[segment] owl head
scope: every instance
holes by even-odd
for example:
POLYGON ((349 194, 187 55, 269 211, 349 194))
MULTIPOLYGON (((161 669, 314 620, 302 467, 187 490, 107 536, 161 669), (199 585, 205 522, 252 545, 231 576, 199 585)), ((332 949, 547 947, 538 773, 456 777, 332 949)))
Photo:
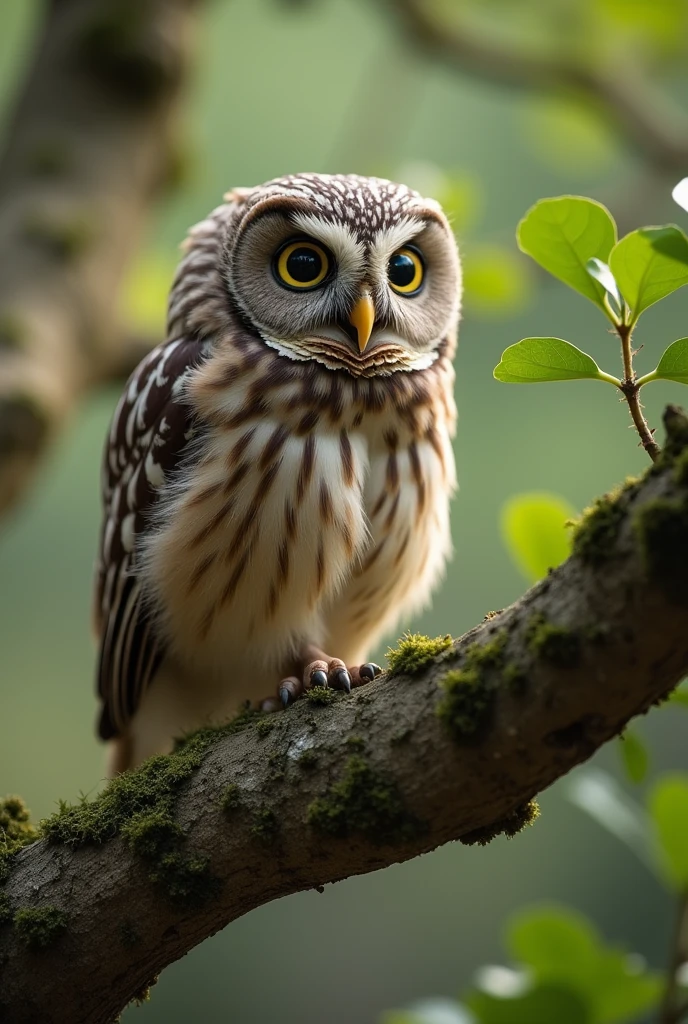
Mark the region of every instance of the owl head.
POLYGON ((459 315, 461 272, 455 240, 439 204, 403 186, 386 180, 349 175, 304 174, 276 179, 254 189, 236 190, 227 196, 234 210, 223 245, 221 272, 230 297, 242 318, 269 345, 293 360, 315 360, 330 369, 343 369, 357 376, 427 368, 435 359, 440 346, 455 335, 459 315))

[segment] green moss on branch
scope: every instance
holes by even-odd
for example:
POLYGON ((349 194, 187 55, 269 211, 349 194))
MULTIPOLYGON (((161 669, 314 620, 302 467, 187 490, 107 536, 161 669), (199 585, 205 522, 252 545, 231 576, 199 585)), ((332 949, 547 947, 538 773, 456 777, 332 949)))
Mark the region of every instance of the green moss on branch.
POLYGON ((220 796, 219 804, 224 813, 231 816, 241 805, 241 795, 238 785, 234 783, 229 783, 223 790, 220 796))
POLYGON ((13 914, 7 894, 2 890, 0 890, 0 925, 12 923, 13 918, 13 914))
POLYGON ((22 847, 38 839, 38 831, 32 824, 30 820, 30 813, 22 798, 16 795, 10 795, 0 800, 0 885, 4 882, 9 872, 12 859, 22 847))
POLYGON ((365 758, 357 754, 347 760, 342 778, 329 789, 326 795, 313 801, 308 810, 308 822, 317 832, 343 838, 353 834, 359 834, 375 844, 401 843, 416 834, 420 826, 416 818, 407 811, 400 793, 395 784, 387 780, 371 767, 365 758))
POLYGON ((688 502, 666 499, 657 499, 645 506, 637 513, 634 524, 645 569, 648 575, 664 592, 673 601, 679 604, 688 603, 688 502))
POLYGON ((436 707, 436 714, 451 732, 455 740, 462 742, 475 739, 482 731, 488 721, 493 704, 494 690, 476 668, 463 668, 448 672, 439 683, 444 694, 436 707))
POLYGON ((579 521, 575 524, 573 532, 573 552, 586 564, 597 567, 603 564, 613 556, 616 542, 625 513, 619 501, 619 492, 613 492, 596 500, 591 507, 585 510, 579 521))
POLYGON ((581 649, 580 638, 576 632, 548 622, 542 613, 531 617, 526 633, 526 639, 528 647, 532 654, 547 661, 554 666, 561 668, 569 668, 574 667, 579 663, 581 649))
POLYGON ((387 655, 390 676, 405 674, 411 675, 416 674, 428 666, 437 656, 450 649, 453 645, 453 638, 448 634, 442 637, 431 638, 421 634, 413 634, 407 633, 399 641, 396 648, 389 648, 387 655))
POLYGON ((489 720, 498 681, 489 671, 500 669, 504 662, 508 633, 503 629, 485 644, 474 643, 468 646, 465 652, 465 667, 446 673, 440 683, 443 694, 436 708, 436 713, 459 743, 474 740, 480 736, 489 720))
POLYGON ((269 843, 273 841, 279 830, 279 820, 274 810, 268 807, 264 807, 255 812, 251 829, 251 834, 264 843, 269 843))
POLYGON ((57 907, 51 906, 39 908, 28 908, 17 911, 13 921, 15 930, 20 942, 32 951, 45 950, 54 944, 67 929, 67 915, 57 907))
POLYGON ((466 845, 486 845, 499 835, 504 835, 508 838, 512 838, 534 823, 540 815, 540 807, 536 800, 531 800, 516 809, 510 814, 491 825, 485 826, 474 830, 460 837, 460 842, 466 845))
POLYGON ((316 705, 327 705, 333 702, 336 698, 336 694, 334 690, 327 686, 316 686, 306 691, 305 696, 309 703, 316 705))
POLYGON ((63 843, 73 847, 102 844, 119 835, 134 853, 146 863, 149 879, 160 887, 172 902, 198 906, 217 892, 218 881, 212 876, 206 859, 187 854, 183 848, 187 837, 174 816, 176 802, 183 786, 198 769, 209 750, 223 737, 253 727, 260 727, 265 718, 248 710, 224 726, 203 729, 181 740, 172 754, 153 757, 138 768, 115 777, 95 800, 64 807, 42 824, 42 833, 50 843, 63 843))

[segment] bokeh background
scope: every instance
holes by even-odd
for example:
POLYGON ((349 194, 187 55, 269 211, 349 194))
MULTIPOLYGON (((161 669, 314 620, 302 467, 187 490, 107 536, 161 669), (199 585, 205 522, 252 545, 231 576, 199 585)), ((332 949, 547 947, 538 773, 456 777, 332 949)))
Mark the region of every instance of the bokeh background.
MULTIPOLYGON (((618 141, 590 109, 554 94, 536 96, 459 75, 400 43, 383 8, 363 0, 279 3, 264 0, 213 0, 204 11, 185 125, 188 170, 180 188, 156 211, 145 248, 121 299, 132 324, 155 332, 164 316, 164 295, 185 229, 220 201, 223 190, 299 170, 375 173, 407 180, 446 200, 467 264, 467 295, 457 365, 457 399, 461 418, 456 449, 461 489, 453 510, 455 557, 431 611, 406 626, 433 633, 460 633, 519 596, 525 585, 500 539, 500 509, 513 494, 533 490, 553 491, 578 508, 645 464, 626 414, 610 389, 589 381, 529 388, 497 384, 491 375, 504 347, 528 335, 559 335, 584 348, 608 371, 617 373, 617 347, 595 307, 544 277, 517 250, 513 235, 520 216, 540 196, 585 193, 607 203, 625 228, 686 218, 670 200, 670 184, 618 141)), ((430 995, 454 995, 467 985, 476 966, 500 960, 500 926, 508 911, 534 901, 559 900, 590 914, 608 939, 623 943, 659 966, 665 959, 672 907, 669 899, 633 855, 567 801, 564 779, 543 796, 541 821, 514 841, 498 840, 485 849, 451 845, 413 862, 274 903, 233 924, 163 973, 148 1005, 125 1012, 126 1022, 238 1021, 248 1024, 377 1022, 384 1010, 430 995)), ((91 581, 99 518, 99 463, 104 435, 117 395, 113 389, 91 397, 62 436, 29 499, 2 530, 0 545, 0 792, 20 792, 38 817, 100 784, 104 754, 94 738, 93 647, 89 626, 91 581)), ((613 43, 644 59, 679 105, 688 99, 688 63, 679 51, 688 37, 688 9, 683 1, 548 0, 549 22, 535 0, 475 3, 483 29, 542 43, 545 29, 570 42, 574 7, 607 19, 599 53, 613 43)), ((0 119, 7 117, 43 6, 36 0, 5 0, 0 11, 0 119)), ((638 369, 648 371, 669 342, 686 334, 688 298, 681 292, 644 316, 638 369)), ((656 768, 686 768, 685 712, 660 710, 642 724, 656 768)), ((680 385, 656 384, 644 393, 649 421, 657 426, 664 402, 686 400, 680 385)), ((621 776, 616 748, 595 757, 603 769, 621 776)))

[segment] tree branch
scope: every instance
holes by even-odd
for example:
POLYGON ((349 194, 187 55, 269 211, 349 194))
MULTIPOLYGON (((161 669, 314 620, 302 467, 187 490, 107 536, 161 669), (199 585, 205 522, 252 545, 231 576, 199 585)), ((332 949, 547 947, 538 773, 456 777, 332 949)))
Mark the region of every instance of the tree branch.
POLYGON ((410 641, 390 662, 397 673, 319 707, 305 699, 287 711, 244 723, 243 731, 198 733, 176 755, 157 759, 115 780, 94 803, 62 814, 43 828, 47 837, 16 854, 4 889, 5 925, 0 928, 1 1010, 14 1022, 107 1022, 160 970, 232 920, 273 899, 411 858, 451 840, 483 841, 501 830, 511 835, 529 815, 528 802, 667 693, 688 669, 688 418, 670 406, 664 418, 670 436, 661 460, 618 496, 601 500, 577 529, 573 556, 517 602, 423 662, 423 647, 410 641))
POLYGON ((51 0, 0 160, 0 512, 13 504, 29 481, 45 448, 83 391, 109 374, 117 356, 116 300, 121 276, 138 244, 153 197, 171 180, 174 162, 174 117, 186 67, 195 0, 51 0))
POLYGON ((493 42, 485 36, 436 16, 429 0, 380 0, 411 45, 426 52, 434 60, 458 72, 501 85, 548 94, 563 93, 584 99, 601 113, 616 132, 641 155, 646 164, 665 174, 683 175, 688 164, 688 122, 674 107, 668 97, 662 95, 644 78, 636 65, 627 70, 574 60, 564 54, 544 55, 518 47, 493 42))

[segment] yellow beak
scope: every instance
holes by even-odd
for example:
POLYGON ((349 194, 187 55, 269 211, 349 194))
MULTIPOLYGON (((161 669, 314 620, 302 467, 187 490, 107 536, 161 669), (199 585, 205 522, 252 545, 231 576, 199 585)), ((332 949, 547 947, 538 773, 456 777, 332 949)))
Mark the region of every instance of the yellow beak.
POLYGON ((373 328, 375 320, 375 309, 374 304, 368 289, 364 287, 349 316, 349 322, 355 327, 358 337, 358 344, 360 353, 363 353, 369 341, 373 328))

